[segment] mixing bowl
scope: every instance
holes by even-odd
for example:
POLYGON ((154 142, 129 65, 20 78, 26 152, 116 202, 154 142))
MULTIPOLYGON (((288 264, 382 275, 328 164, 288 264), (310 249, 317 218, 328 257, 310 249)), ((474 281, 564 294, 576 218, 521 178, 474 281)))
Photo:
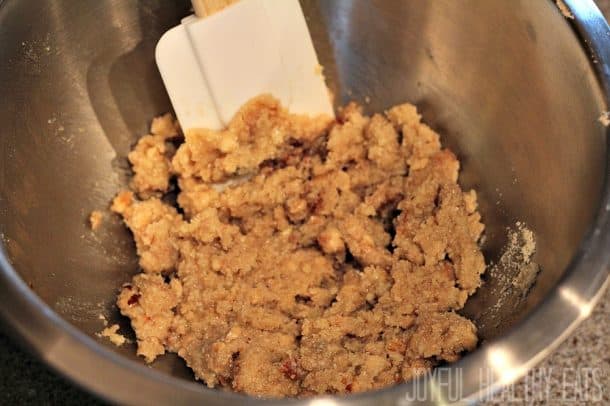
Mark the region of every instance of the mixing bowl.
MULTIPOLYGON (((478 325, 483 345, 446 369, 453 385, 443 385, 436 375, 372 393, 302 400, 311 404, 405 404, 419 400, 439 404, 459 397, 469 402, 517 378, 551 352, 589 312, 607 281, 610 250, 610 222, 608 130, 598 118, 608 109, 610 48, 610 30, 591 0, 566 0, 563 14, 554 1, 504 0, 365 1, 337 0, 332 1, 302 1, 312 35, 337 105, 356 99, 371 113, 408 100, 418 105, 424 117, 462 160, 462 186, 479 190, 482 215, 487 227, 484 251, 488 262, 498 262, 510 228, 518 221, 535 232, 537 243, 536 261, 541 270, 530 291, 511 288, 508 268, 487 276, 483 286, 463 310, 478 325)), ((112 305, 119 286, 138 271, 133 242, 118 218, 107 213, 100 231, 90 231, 86 219, 92 210, 106 208, 113 195, 125 186, 130 172, 125 156, 138 137, 146 133, 150 118, 171 109, 154 62, 154 47, 161 34, 189 13, 188 1, 76 0, 0 1, 0 124, 1 161, 0 222, 4 252, 0 260, 0 313, 12 333, 59 372, 107 400, 131 404, 203 403, 210 405, 259 400, 212 389, 193 381, 193 375, 176 356, 166 356, 148 368, 136 356, 133 344, 117 348, 95 335, 103 328, 100 313, 129 334, 129 326, 112 305)))

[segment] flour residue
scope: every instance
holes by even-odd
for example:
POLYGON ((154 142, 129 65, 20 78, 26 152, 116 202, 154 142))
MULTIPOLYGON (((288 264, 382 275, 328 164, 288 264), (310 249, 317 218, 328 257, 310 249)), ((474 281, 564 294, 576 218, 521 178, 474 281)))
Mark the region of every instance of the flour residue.
POLYGON ((539 265, 532 260, 536 250, 536 241, 534 233, 522 222, 515 222, 515 229, 508 229, 508 241, 498 262, 492 266, 489 271, 491 276, 497 280, 502 288, 499 297, 498 302, 495 307, 501 307, 504 301, 507 296, 512 296, 516 293, 522 297, 525 297, 535 282, 540 269, 539 265))

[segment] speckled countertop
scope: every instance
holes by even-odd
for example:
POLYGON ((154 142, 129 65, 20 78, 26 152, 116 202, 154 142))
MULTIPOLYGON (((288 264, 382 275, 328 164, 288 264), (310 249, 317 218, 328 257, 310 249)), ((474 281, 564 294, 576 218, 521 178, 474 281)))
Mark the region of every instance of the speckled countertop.
MULTIPOLYGON (((514 385, 497 394, 485 404, 490 406, 503 405, 508 403, 541 405, 546 404, 560 405, 595 404, 606 405, 610 404, 610 290, 605 293, 592 313, 591 317, 582 323, 572 335, 560 346, 556 352, 533 370, 523 379, 514 385)), ((0 333, 0 405, 102 405, 100 401, 76 387, 49 369, 39 361, 13 344, 10 339, 0 333)), ((605 17, 610 19, 610 0, 596 0, 605 17)))

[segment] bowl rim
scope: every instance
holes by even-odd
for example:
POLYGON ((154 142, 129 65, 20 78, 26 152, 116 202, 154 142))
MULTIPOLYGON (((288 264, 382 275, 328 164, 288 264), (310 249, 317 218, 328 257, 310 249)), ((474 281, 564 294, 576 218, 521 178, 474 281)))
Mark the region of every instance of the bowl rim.
MULTIPOLYGON (((0 315, 14 330, 10 332, 24 339, 31 349, 55 370, 81 387, 109 401, 130 404, 151 404, 150 392, 155 393, 151 403, 190 403, 205 401, 209 404, 241 403, 304 404, 317 405, 370 404, 371 402, 392 401, 399 404, 410 404, 413 400, 428 404, 443 404, 452 400, 447 388, 433 376, 374 391, 344 396, 297 399, 265 400, 235 393, 210 389, 200 383, 187 381, 167 375, 124 357, 103 346, 59 316, 28 287, 9 262, 2 242, 0 249, 0 315), (412 393, 427 393, 426 399, 414 399, 412 393)), ((610 147, 610 128, 606 128, 606 157, 605 176, 601 199, 595 218, 561 279, 540 304, 505 334, 484 344, 477 350, 445 368, 450 373, 486 368, 489 373, 487 385, 481 386, 480 375, 460 376, 464 384, 461 393, 461 402, 472 403, 482 400, 499 390, 502 386, 516 381, 557 348, 590 313, 610 282, 610 147), (557 320, 558 314, 563 315, 552 325, 549 320, 557 320), (544 334, 532 334, 532 331, 544 331, 544 334)), ((610 28, 593 0, 554 0, 567 6, 574 18, 568 20, 592 64, 607 108, 610 96, 610 28)), ((6 2, 0 0, 0 7, 6 2)))

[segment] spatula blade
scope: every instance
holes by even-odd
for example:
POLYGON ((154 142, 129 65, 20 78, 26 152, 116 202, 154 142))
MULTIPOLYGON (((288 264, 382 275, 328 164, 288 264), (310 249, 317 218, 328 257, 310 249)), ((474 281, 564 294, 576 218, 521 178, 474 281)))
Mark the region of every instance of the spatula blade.
POLYGON ((171 30, 163 36, 157 47, 157 63, 181 125, 185 128, 219 128, 225 126, 241 106, 251 98, 263 93, 270 93, 279 99, 291 112, 312 115, 322 114, 333 115, 333 109, 311 38, 298 0, 243 0, 205 19, 185 19, 182 25, 171 30))
POLYGON ((166 32, 161 38, 157 45, 155 53, 156 62, 177 117, 183 129, 201 128, 218 129, 223 128, 223 124, 218 116, 215 105, 207 86, 205 77, 200 67, 199 62, 192 48, 188 33, 184 23, 166 32))

